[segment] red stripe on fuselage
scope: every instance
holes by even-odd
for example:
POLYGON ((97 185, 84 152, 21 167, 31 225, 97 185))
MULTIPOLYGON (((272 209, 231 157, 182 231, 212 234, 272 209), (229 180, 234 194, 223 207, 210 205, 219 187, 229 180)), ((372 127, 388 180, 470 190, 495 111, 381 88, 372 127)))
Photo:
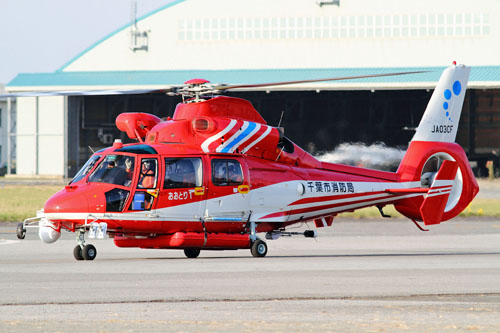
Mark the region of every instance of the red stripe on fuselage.
POLYGON ((258 131, 247 140, 241 144, 238 148, 241 151, 251 144, 261 136, 268 128, 269 127, 265 125, 261 125, 258 131))
POLYGON ((288 206, 304 204, 320 202, 329 201, 339 199, 343 199, 362 196, 379 194, 386 193, 383 191, 377 191, 375 192, 369 192, 349 194, 342 194, 334 195, 319 197, 314 197, 301 199, 289 204, 288 206))
MULTIPOLYGON (((228 141, 235 133, 239 131, 242 126, 243 126, 244 122, 240 120, 237 120, 236 124, 231 128, 232 129, 221 138, 213 142, 208 146, 209 150, 210 151, 214 151, 224 142, 228 141)), ((227 127, 231 123, 229 123, 223 128, 222 128, 220 132, 227 128, 227 127)), ((218 133, 214 133, 215 136, 218 133)))
MULTIPOLYGON (((293 210, 286 212, 279 212, 267 215, 259 219, 273 218, 276 217, 280 217, 288 215, 294 215, 330 209, 343 206, 352 205, 368 202, 374 201, 387 198, 398 200, 399 197, 403 196, 403 194, 399 195, 392 195, 387 194, 378 192, 377 194, 386 194, 375 198, 367 198, 362 200, 358 200, 325 205, 309 207, 300 209, 293 210)), ((377 192, 374 192, 365 194, 365 196, 371 195, 377 192)), ((321 215, 325 215, 329 213, 325 213, 321 215)))

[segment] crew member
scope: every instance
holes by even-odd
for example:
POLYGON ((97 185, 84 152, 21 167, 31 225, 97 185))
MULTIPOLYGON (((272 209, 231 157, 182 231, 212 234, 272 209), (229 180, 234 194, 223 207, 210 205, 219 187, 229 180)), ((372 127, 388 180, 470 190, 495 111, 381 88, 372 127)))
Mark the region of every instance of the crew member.
POLYGON ((153 188, 155 184, 156 175, 155 174, 154 166, 151 160, 144 160, 141 166, 141 170, 138 184, 138 188, 153 188))

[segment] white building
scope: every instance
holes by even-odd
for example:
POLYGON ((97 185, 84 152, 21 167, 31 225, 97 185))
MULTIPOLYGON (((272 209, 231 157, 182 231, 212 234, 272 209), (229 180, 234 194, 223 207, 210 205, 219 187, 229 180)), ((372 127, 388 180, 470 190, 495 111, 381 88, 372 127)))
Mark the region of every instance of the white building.
MULTIPOLYGON (((11 168, 15 168, 15 138, 11 135, 9 141, 9 133, 15 133, 15 127, 14 123, 16 115, 16 106, 15 99, 0 98, 0 176, 11 170, 8 170, 8 165, 9 155, 11 158, 11 168)), ((0 94, 5 93, 4 86, 0 84, 0 94)))
MULTIPOLYGON (((290 91, 339 91, 424 90, 433 88, 442 68, 454 61, 472 66, 469 87, 478 92, 467 100, 466 121, 472 125, 462 136, 469 153, 484 152, 492 148, 491 141, 500 142, 500 120, 497 115, 491 126, 482 131, 480 122, 481 114, 500 106, 500 0, 467 1, 463 0, 419 1, 383 0, 252 0, 176 0, 139 19, 136 25, 127 25, 106 36, 53 73, 20 74, 6 86, 9 92, 57 90, 148 88, 161 88, 197 77, 228 84, 269 82, 411 70, 430 70, 425 74, 351 81, 340 81, 275 88, 290 91), (482 98, 491 100, 494 105, 481 107, 482 98)), ((98 138, 103 145, 108 143, 111 120, 102 114, 123 104, 124 108, 118 111, 132 111, 128 99, 117 100, 82 97, 22 97, 17 100, 17 173, 25 175, 67 175, 73 173, 87 155, 85 142, 90 135, 98 138), (107 124, 101 128, 88 126, 90 118, 95 124, 107 124), (106 102, 114 105, 105 108, 106 102)), ((152 97, 152 105, 175 105, 152 97)))

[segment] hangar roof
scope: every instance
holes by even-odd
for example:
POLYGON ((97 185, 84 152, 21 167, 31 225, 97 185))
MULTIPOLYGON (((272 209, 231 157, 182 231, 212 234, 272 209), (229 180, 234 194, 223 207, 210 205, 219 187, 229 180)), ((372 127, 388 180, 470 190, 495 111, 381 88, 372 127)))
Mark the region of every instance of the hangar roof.
POLYGON ((495 19, 500 13, 500 4, 494 0, 486 0, 487 6, 479 7, 467 0, 446 0, 439 2, 424 0, 417 2, 398 2, 388 9, 384 0, 352 0, 337 6, 320 6, 315 0, 253 0, 251 6, 244 0, 168 0, 164 6, 138 19, 138 25, 128 24, 105 36, 52 73, 32 73, 20 74, 8 84, 7 90, 13 92, 22 91, 96 89, 151 89, 164 88, 196 77, 207 79, 214 83, 243 84, 365 75, 379 73, 414 71, 430 71, 420 74, 262 88, 258 90, 357 89, 432 89, 445 65, 455 59, 472 67, 469 88, 500 88, 500 66, 497 55, 500 43, 500 26, 495 19), (144 49, 134 47, 135 34, 145 34, 144 49))
MULTIPOLYGON (((159 88, 180 84, 192 78, 204 78, 214 83, 237 84, 252 84, 283 81, 317 79, 333 77, 342 77, 413 71, 426 71, 426 73, 396 76, 370 78, 285 86, 270 88, 259 88, 254 90, 274 90, 343 89, 420 89, 433 88, 439 77, 445 67, 399 67, 397 68, 345 68, 267 69, 213 70, 176 70, 154 71, 109 71, 75 72, 32 73, 20 74, 6 86, 9 91, 43 90, 76 89, 123 88, 127 87, 134 88, 159 88)), ((468 87, 473 88, 500 88, 500 66, 472 66, 468 87)))

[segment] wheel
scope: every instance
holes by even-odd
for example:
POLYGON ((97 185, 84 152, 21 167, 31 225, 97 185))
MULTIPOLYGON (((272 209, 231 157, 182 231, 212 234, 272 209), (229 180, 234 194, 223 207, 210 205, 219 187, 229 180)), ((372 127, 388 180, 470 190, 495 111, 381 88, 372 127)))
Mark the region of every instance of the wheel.
POLYGON ((198 257, 200 253, 200 249, 192 248, 188 248, 183 250, 187 258, 196 258, 198 257))
POLYGON ((95 247, 91 244, 86 244, 88 245, 85 245, 82 251, 83 258, 86 260, 94 260, 97 254, 97 251, 95 247))
POLYGON ((263 241, 259 239, 254 242, 253 243, 251 247, 251 252, 254 257, 264 257, 267 253, 267 244, 263 241))
POLYGON ((81 247, 79 246, 81 245, 77 245, 74 249, 73 252, 74 258, 77 260, 84 260, 81 247))
POLYGON ((18 223, 16 231, 18 240, 19 239, 24 239, 26 234, 26 229, 24 229, 24 227, 23 223, 18 223))

